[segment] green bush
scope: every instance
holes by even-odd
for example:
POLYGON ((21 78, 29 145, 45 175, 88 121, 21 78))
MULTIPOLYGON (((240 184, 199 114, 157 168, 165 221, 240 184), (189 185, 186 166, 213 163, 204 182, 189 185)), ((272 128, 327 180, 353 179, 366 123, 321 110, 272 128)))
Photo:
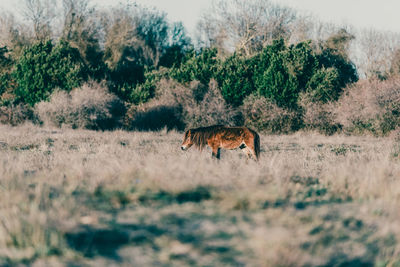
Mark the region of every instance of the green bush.
POLYGON ((129 101, 131 96, 132 91, 138 85, 145 82, 145 69, 144 64, 140 62, 139 56, 134 53, 131 50, 128 54, 132 56, 132 59, 128 59, 124 55, 114 68, 109 71, 109 78, 108 76, 110 90, 123 100, 129 101))
POLYGON ((325 48, 321 53, 316 55, 319 64, 318 69, 324 69, 322 68, 328 69, 333 68, 337 70, 336 86, 334 91, 339 92, 349 84, 354 83, 358 81, 358 77, 356 68, 352 62, 344 55, 333 49, 325 48))
POLYGON ((336 101, 339 97, 343 89, 339 85, 339 73, 337 69, 332 67, 327 69, 323 67, 315 72, 314 74, 308 82, 307 87, 307 92, 310 96, 313 102, 319 102, 326 103, 329 101, 336 101))
POLYGON ((218 58, 216 49, 204 49, 197 53, 194 51, 188 54, 183 63, 178 67, 171 68, 170 77, 182 83, 198 80, 203 84, 207 84, 213 78, 217 80, 222 95, 227 103, 236 107, 241 105, 246 97, 255 92, 260 96, 266 97, 280 107, 293 110, 299 109, 298 102, 300 93, 305 92, 312 96, 313 101, 325 102, 338 99, 344 87, 349 83, 355 82, 358 78, 353 65, 342 55, 329 48, 323 48, 319 54, 315 53, 310 41, 303 42, 293 45, 287 46, 284 40, 280 39, 267 46, 259 53, 250 58, 245 57, 235 53, 231 56, 223 60, 218 58))
MULTIPOLYGON (((11 74, 12 67, 14 62, 13 61, 10 56, 7 55, 9 51, 7 47, 0 47, 0 96, 7 91, 10 91, 10 89, 13 85, 13 80, 11 74)), ((2 98, 2 102, 4 102, 2 98)))
POLYGON ((304 89, 306 84, 315 71, 317 64, 317 60, 313 53, 309 42, 305 42, 287 47, 283 40, 276 40, 253 59, 253 64, 255 64, 255 68, 254 81, 257 93, 271 100, 281 107, 293 109, 297 108, 297 100, 300 92, 304 89))
POLYGON ((70 46, 67 42, 61 41, 54 47, 50 40, 46 42, 39 42, 24 50, 23 54, 16 64, 13 72, 17 85, 15 92, 17 99, 32 106, 36 103, 43 100, 47 100, 55 88, 68 91, 80 85, 85 80, 87 75, 85 67, 78 50, 70 46))
MULTIPOLYGON (((11 84, 13 79, 10 73, 5 71, 6 72, 0 73, 0 96, 2 96, 7 90, 8 89, 12 86, 11 84)), ((3 104, 2 102, 1 104, 3 104)))
POLYGON ((229 105, 238 106, 242 104, 244 98, 253 92, 255 89, 253 81, 253 66, 251 60, 245 58, 236 54, 234 54, 223 62, 222 62, 217 74, 216 79, 220 87, 222 95, 229 105))
POLYGON ((208 84, 210 80, 215 77, 215 73, 217 72, 220 61, 217 57, 217 50, 215 49, 205 48, 199 52, 193 51, 188 53, 184 61, 179 67, 175 67, 171 69, 170 76, 179 82, 184 83, 188 83, 192 81, 197 80, 204 84, 208 84))

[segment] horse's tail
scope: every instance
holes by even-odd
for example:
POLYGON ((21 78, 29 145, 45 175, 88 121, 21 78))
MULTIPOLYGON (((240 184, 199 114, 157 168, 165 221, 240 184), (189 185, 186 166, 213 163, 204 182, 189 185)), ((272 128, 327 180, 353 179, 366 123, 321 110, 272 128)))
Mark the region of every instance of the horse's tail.
POLYGON ((260 156, 260 138, 258 133, 254 131, 253 130, 254 138, 254 149, 257 162, 258 161, 260 156))

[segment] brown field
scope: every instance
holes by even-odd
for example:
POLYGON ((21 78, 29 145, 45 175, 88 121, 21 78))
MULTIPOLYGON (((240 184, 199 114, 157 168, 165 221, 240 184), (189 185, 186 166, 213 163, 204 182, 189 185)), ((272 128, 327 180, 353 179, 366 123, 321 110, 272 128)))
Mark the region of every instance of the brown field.
POLYGON ((244 154, 239 151, 222 151, 220 161, 212 160, 210 150, 199 152, 193 149, 183 153, 180 149, 182 134, 175 132, 100 132, 80 130, 39 128, 30 124, 18 127, 0 126, 0 265, 69 266, 333 266, 400 266, 400 145, 392 138, 335 136, 327 137, 312 133, 300 133, 282 136, 261 135, 261 162, 246 161, 244 154))

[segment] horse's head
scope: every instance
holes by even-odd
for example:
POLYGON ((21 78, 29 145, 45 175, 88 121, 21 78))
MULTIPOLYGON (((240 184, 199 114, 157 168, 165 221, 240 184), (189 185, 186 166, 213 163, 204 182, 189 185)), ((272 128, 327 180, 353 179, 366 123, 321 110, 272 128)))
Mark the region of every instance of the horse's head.
POLYGON ((191 130, 187 130, 185 133, 182 145, 181 144, 181 149, 184 150, 186 150, 190 148, 193 144, 193 142, 191 136, 191 130))

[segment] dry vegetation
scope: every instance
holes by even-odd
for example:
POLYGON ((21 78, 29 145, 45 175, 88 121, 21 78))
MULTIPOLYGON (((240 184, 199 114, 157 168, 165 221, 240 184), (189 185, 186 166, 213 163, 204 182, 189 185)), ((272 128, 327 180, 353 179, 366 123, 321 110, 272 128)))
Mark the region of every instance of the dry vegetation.
POLYGON ((400 176, 399 145, 394 138, 357 137, 335 136, 327 137, 311 133, 299 133, 283 136, 262 136, 261 163, 247 162, 239 151, 223 151, 220 162, 212 160, 209 151, 180 151, 181 133, 172 131, 148 132, 100 132, 81 130, 40 128, 31 124, 16 127, 0 126, 0 265, 26 264, 36 266, 83 265, 174 266, 178 265, 221 266, 319 266, 324 265, 347 266, 397 266, 400 262, 400 229, 399 224, 400 176))

